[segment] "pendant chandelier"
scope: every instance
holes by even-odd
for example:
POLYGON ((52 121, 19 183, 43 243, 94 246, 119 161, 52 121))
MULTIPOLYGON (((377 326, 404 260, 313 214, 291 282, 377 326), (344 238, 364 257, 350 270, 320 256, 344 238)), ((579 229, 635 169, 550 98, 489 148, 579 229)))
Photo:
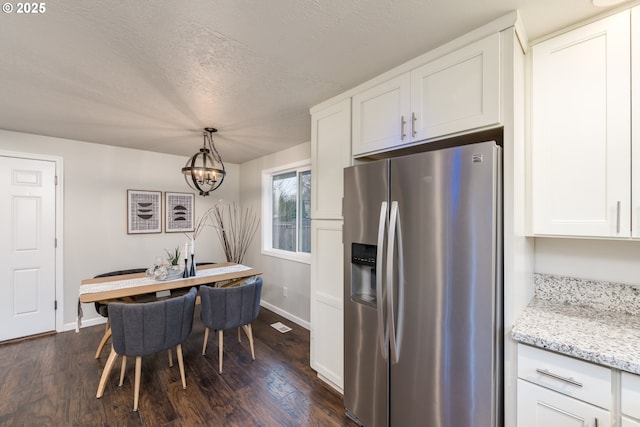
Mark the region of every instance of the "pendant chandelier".
POLYGON ((210 192, 218 188, 222 183, 225 177, 226 173, 223 162, 213 143, 212 134, 218 131, 214 128, 205 128, 203 134, 204 141, 202 148, 187 161, 186 165, 182 168, 182 172, 189 187, 198 192, 202 196, 208 196, 210 192))

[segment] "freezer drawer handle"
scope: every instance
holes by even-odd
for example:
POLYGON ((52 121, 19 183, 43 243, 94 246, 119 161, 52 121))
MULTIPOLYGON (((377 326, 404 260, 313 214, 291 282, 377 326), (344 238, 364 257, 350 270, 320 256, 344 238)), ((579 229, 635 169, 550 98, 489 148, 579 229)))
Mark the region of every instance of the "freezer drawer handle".
POLYGON ((384 316, 384 297, 382 284, 383 272, 383 261, 385 232, 388 226, 388 212, 387 203, 385 200, 381 205, 379 221, 377 244, 376 265, 376 289, 378 337, 381 351, 383 358, 386 360, 388 356, 387 353, 388 331, 385 327, 384 316))
POLYGON ((581 388, 583 387, 583 384, 571 378, 564 377, 553 373, 545 369, 536 368, 536 372, 540 374, 568 383, 581 388))

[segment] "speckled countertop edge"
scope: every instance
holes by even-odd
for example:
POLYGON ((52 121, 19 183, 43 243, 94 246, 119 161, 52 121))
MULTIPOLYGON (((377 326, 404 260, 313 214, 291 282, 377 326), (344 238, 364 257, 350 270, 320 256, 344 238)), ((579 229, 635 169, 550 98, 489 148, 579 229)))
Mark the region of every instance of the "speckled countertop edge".
MULTIPOLYGON (((513 328, 511 335, 514 340, 585 360, 640 375, 640 316, 632 314, 635 310, 605 310, 589 306, 569 304, 547 294, 536 293, 536 297, 522 313, 513 328)), ((554 276, 546 276, 541 279, 547 289, 554 276)), ((535 279, 540 283, 540 276, 535 279)), ((560 288, 564 293, 568 290, 560 288)))

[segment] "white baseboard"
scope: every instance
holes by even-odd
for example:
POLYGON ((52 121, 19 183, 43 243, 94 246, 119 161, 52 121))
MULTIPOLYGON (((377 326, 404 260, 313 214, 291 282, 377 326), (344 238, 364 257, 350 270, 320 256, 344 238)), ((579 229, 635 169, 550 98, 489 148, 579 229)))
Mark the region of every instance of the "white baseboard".
MULTIPOLYGON (((106 324, 106 318, 102 317, 95 317, 97 318, 83 319, 79 328, 83 328, 102 324, 106 324)), ((57 332, 63 332, 67 331, 74 330, 78 333, 78 325, 76 321, 64 324, 63 330, 57 332)))
POLYGON ((320 379, 337 391, 339 393, 343 395, 344 395, 344 390, 340 387, 338 386, 332 381, 327 377, 321 374, 322 373, 317 373, 318 378, 320 379))
POLYGON ((263 300, 262 299, 260 305, 265 308, 276 313, 277 314, 287 319, 308 330, 310 330, 310 323, 286 311, 263 300))

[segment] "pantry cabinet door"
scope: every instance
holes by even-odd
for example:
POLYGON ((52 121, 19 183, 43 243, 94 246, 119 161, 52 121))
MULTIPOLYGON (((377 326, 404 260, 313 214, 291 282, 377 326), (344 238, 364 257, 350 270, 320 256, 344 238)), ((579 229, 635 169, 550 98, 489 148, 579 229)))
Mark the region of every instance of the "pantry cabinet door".
POLYGON ((349 98, 312 114, 311 156, 312 168, 312 180, 311 211, 312 219, 342 219, 343 169, 351 164, 351 99, 349 98))
POLYGON ((311 285, 310 305, 311 315, 310 346, 310 366, 317 371, 319 377, 341 392, 343 391, 344 368, 343 313, 343 262, 342 221, 328 220, 312 220, 311 285))
POLYGON ((532 126, 531 141, 532 163, 532 203, 533 233, 539 235, 614 237, 630 237, 631 156, 630 89, 630 38, 629 11, 625 11, 545 41, 533 47, 532 66, 532 126))

